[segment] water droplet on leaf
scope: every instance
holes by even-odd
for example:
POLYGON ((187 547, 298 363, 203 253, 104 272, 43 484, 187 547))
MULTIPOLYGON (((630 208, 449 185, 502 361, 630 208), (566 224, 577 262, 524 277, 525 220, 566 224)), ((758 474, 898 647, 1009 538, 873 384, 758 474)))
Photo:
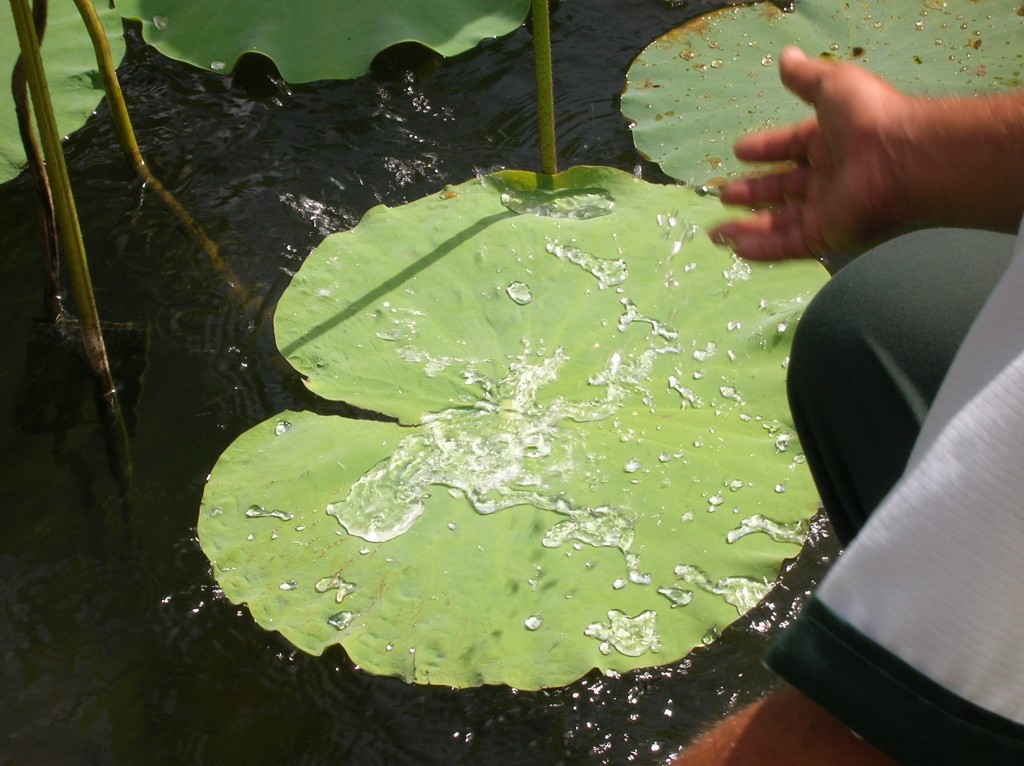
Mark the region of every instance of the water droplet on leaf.
POLYGON ((787 523, 774 521, 760 514, 756 514, 743 520, 738 528, 730 531, 727 535, 727 542, 733 543, 749 534, 756 533, 764 533, 777 542, 793 543, 803 545, 809 533, 809 523, 803 519, 787 523))
POLYGON ((353 621, 357 615, 353 612, 349 611, 343 611, 335 614, 328 618, 327 622, 338 630, 341 631, 345 630, 353 621))
POLYGON ((602 259, 573 246, 562 245, 556 242, 546 244, 546 251, 561 260, 573 263, 591 274, 598 279, 598 284, 601 289, 622 284, 628 277, 627 263, 621 259, 602 259))
POLYGON ((332 576, 323 578, 314 585, 314 589, 320 593, 326 593, 332 590, 337 590, 336 599, 336 603, 341 603, 345 597, 355 591, 357 588, 356 584, 345 581, 339 572, 332 576))
POLYGON ((608 623, 593 623, 585 629, 584 634, 602 642, 600 650, 604 655, 609 653, 604 646, 613 647, 622 654, 633 657, 638 657, 650 651, 656 652, 661 649, 660 638, 657 632, 656 612, 648 610, 633 618, 618 610, 612 610, 607 613, 608 623))
POLYGON ((501 194, 501 203, 508 209, 521 214, 530 214, 555 218, 588 219, 608 215, 614 212, 615 205, 614 200, 607 191, 596 189, 565 189, 552 191, 537 189, 524 190, 506 189, 501 194))
POLYGON ((278 510, 267 511, 264 507, 257 504, 254 504, 245 511, 245 516, 249 518, 257 518, 272 517, 287 521, 293 519, 293 514, 288 513, 278 510))
POLYGON ((676 585, 659 588, 657 592, 667 597, 672 604, 673 608, 687 605, 692 601, 694 594, 692 590, 689 590, 676 585))
POLYGON ((506 292, 511 299, 519 305, 526 305, 532 302, 533 296, 529 286, 522 282, 516 281, 508 285, 506 292))

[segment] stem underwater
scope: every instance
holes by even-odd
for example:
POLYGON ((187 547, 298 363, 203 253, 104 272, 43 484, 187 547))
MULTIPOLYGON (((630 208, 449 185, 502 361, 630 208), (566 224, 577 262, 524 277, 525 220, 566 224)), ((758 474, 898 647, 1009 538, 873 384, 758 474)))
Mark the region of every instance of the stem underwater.
POLYGON ((106 427, 106 436, 117 476, 124 491, 129 486, 132 472, 128 443, 127 429, 111 372, 88 268, 84 244, 43 66, 33 15, 26 0, 9 0, 22 54, 21 59, 30 94, 45 158, 45 176, 52 195, 59 242, 67 257, 68 271, 85 353, 99 397, 98 405, 106 427))

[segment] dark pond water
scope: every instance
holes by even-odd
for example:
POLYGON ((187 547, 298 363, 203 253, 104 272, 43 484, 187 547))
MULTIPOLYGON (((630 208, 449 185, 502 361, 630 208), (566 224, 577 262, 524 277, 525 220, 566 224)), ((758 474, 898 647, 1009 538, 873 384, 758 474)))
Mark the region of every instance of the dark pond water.
MULTIPOLYGON (((198 72, 161 57, 134 38, 120 72, 143 150, 157 174, 214 239, 236 282, 232 285, 179 229, 153 194, 139 191, 116 148, 105 107, 66 144, 102 318, 149 330, 149 351, 131 444, 135 480, 121 499, 85 379, 62 381, 32 353, 43 288, 30 186, 25 176, 0 187, 0 455, 3 519, 0 548, 0 764, 583 764, 662 763, 708 721, 761 694, 774 682, 759 660, 771 636, 790 620, 836 550, 823 528, 766 601, 711 646, 674 665, 610 678, 592 675, 564 688, 528 693, 505 688, 458 690, 414 687, 354 669, 339 648, 319 658, 302 655, 221 596, 196 540, 195 525, 205 478, 222 450, 242 431, 282 409, 309 407, 311 399, 275 349, 268 319, 275 302, 302 259, 330 232, 351 226, 374 204, 400 205, 498 167, 537 169, 530 36, 526 28, 444 63, 411 49, 382 54, 371 74, 354 81, 287 87, 258 65, 228 78, 198 72)), ((553 29, 561 166, 603 164, 662 179, 635 151, 617 104, 627 66, 650 40, 710 6, 649 0, 565 0, 554 7, 553 29)))

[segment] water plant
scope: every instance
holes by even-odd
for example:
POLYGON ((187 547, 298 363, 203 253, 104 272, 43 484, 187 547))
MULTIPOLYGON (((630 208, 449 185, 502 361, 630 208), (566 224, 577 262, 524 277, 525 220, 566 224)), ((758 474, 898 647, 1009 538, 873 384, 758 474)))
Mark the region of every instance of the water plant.
POLYGON ((210 476, 199 522, 200 538, 228 598, 249 604, 255 618, 313 654, 339 641, 362 668, 412 681, 457 686, 503 683, 526 689, 565 684, 596 667, 612 672, 677 660, 754 606, 775 581, 781 561, 796 554, 816 502, 786 412, 783 382, 788 341, 805 301, 826 276, 817 263, 795 268, 751 267, 711 244, 701 230, 723 215, 718 201, 681 187, 650 184, 611 168, 576 167, 552 178, 509 171, 459 184, 399 208, 374 208, 354 229, 331 236, 306 260, 274 313, 277 344, 316 394, 394 418, 394 422, 346 419, 309 412, 283 412, 243 435, 225 452, 210 476))

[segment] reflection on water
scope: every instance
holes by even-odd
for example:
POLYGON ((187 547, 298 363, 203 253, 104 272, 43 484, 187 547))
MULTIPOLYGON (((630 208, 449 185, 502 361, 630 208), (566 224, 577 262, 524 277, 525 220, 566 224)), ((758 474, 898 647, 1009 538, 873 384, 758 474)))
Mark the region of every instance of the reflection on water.
MULTIPOLYGON (((613 678, 591 676, 562 689, 525 693, 499 687, 463 690, 415 687, 355 670, 339 649, 315 659, 298 653, 220 595, 194 535, 203 481, 222 450, 243 430, 281 410, 309 407, 313 400, 275 349, 270 320, 277 298, 304 258, 328 232, 353 225, 374 204, 398 205, 499 167, 537 169, 529 31, 525 29, 447 62, 403 47, 380 57, 371 75, 350 82, 287 86, 256 62, 233 79, 186 69, 135 43, 120 73, 142 147, 154 171, 217 243, 235 281, 218 274, 151 195, 138 190, 116 149, 105 106, 67 146, 102 318, 149 329, 150 343, 132 443, 136 479, 125 504, 120 503, 89 398, 71 402, 63 430, 29 434, 15 427, 17 391, 25 379, 32 320, 40 313, 42 281, 29 188, 24 176, 0 188, 0 352, 0 446, 5 518, 0 543, 0 732, 0 761, 16 763, 295 764, 656 764, 709 719, 761 693, 772 681, 758 660, 771 634, 790 619, 835 547, 819 526, 811 530, 811 551, 767 598, 711 647, 675 665, 613 678)), ((706 6, 672 5, 654 0, 558 3, 552 23, 561 166, 603 164, 661 177, 636 154, 617 105, 626 67, 647 42, 706 6)))

